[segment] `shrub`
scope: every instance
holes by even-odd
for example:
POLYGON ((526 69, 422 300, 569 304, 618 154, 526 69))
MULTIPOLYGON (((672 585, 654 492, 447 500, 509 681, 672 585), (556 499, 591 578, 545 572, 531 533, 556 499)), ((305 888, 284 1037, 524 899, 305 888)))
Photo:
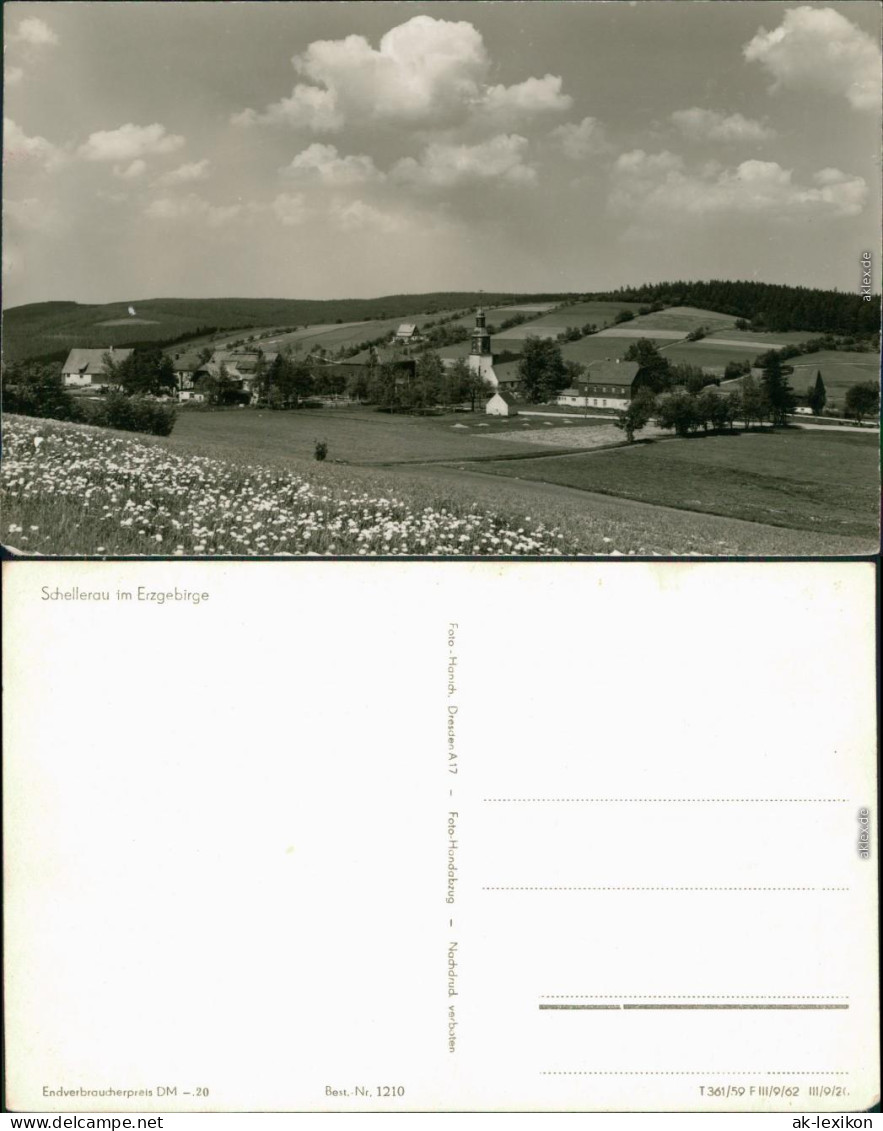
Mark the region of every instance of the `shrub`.
POLYGON ((162 404, 144 397, 129 397, 121 393, 110 393, 98 409, 92 422, 99 425, 120 430, 166 436, 172 432, 176 417, 175 406, 162 404))
POLYGON ((328 451, 328 446, 327 442, 323 440, 320 440, 315 442, 314 454, 317 461, 323 461, 326 459, 328 451))

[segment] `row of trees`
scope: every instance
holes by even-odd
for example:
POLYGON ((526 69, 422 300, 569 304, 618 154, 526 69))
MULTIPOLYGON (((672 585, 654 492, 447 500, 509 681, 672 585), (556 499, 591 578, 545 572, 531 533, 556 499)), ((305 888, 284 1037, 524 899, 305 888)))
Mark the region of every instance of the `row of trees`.
MULTIPOLYGON (((741 420, 747 430, 756 425, 780 426, 786 424, 790 389, 775 373, 765 373, 760 385, 750 374, 743 379, 740 389, 726 393, 711 387, 692 392, 685 388, 672 390, 656 397, 649 388, 639 390, 628 406, 617 415, 616 426, 625 431, 629 443, 653 418, 660 427, 672 430, 683 437, 700 432, 733 430, 735 421, 741 420)), ((846 414, 858 423, 878 413, 880 405, 879 388, 871 382, 854 385, 846 392, 846 414)))
POLYGON ((161 404, 147 396, 115 389, 98 402, 72 396, 64 386, 60 363, 46 364, 24 362, 7 365, 4 371, 4 411, 34 417, 77 422, 123 430, 168 436, 174 427, 176 412, 175 405, 161 404))
POLYGON ((685 437, 698 432, 733 430, 736 420, 742 420, 746 429, 756 424, 778 423, 777 414, 765 389, 759 387, 752 377, 746 377, 741 390, 725 393, 710 386, 695 392, 680 387, 657 396, 649 389, 640 389, 626 408, 616 415, 615 425, 624 431, 629 441, 654 418, 659 427, 674 430, 677 435, 685 437))
POLYGON ((453 366, 445 367, 438 356, 432 353, 423 353, 417 361, 412 372, 407 367, 393 363, 386 363, 369 367, 367 371, 354 379, 351 394, 385 411, 400 412, 418 412, 427 411, 439 406, 447 407, 469 401, 473 409, 491 390, 480 374, 470 369, 464 358, 459 360, 453 366))

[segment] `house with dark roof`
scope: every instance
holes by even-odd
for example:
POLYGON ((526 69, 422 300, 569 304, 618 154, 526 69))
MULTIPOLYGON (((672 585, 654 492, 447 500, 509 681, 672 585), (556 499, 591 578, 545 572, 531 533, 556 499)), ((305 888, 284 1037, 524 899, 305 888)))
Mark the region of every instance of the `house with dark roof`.
POLYGON ((404 323, 399 326, 394 339, 397 344, 415 344, 423 340, 422 336, 419 332, 416 324, 404 323))
POLYGON ((113 346, 106 348, 75 348, 71 350, 62 368, 62 378, 64 386, 73 388, 89 386, 102 389, 108 385, 108 379, 104 362, 105 355, 110 355, 114 363, 121 363, 133 353, 133 348, 117 349, 113 346))
MULTIPOLYGON (((204 371, 204 363, 201 359, 200 355, 194 352, 178 354, 172 359, 179 395, 193 390, 195 381, 198 375, 204 371)), ((182 395, 181 399, 191 399, 182 395)))
POLYGON ((578 388, 567 388, 555 398, 558 404, 584 408, 593 407, 620 409, 627 407, 635 393, 641 385, 640 368, 638 362, 616 359, 590 363, 586 371, 585 377, 578 388))

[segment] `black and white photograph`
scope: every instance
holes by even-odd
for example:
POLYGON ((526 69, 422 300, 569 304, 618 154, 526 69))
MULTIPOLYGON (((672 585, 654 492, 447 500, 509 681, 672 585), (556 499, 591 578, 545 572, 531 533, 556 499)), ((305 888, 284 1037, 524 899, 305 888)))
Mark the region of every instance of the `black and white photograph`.
POLYGON ((3 349, 3 547, 22 557, 781 557, 870 555, 879 549, 881 6, 877 3, 695 2, 177 3, 12 2, 4 4, 3 349))

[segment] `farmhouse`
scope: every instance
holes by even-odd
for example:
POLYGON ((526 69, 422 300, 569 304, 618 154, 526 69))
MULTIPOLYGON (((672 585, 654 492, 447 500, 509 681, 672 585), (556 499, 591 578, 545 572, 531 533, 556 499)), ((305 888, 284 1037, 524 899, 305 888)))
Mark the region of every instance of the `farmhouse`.
POLYGON ((627 407, 641 382, 638 362, 615 360, 590 363, 586 373, 585 382, 578 388, 567 388, 556 398, 557 404, 583 407, 596 407, 620 409, 627 407))
POLYGON ((184 353, 173 357, 173 365, 179 394, 182 400, 191 398, 183 395, 192 391, 197 377, 204 369, 204 364, 197 353, 184 353))
POLYGON ((75 348, 71 350, 62 368, 63 384, 67 387, 82 387, 87 386, 102 388, 108 384, 104 361, 105 355, 109 354, 115 363, 121 363, 133 353, 132 349, 116 349, 112 346, 106 349, 75 348))
POLYGON ((402 344, 406 345, 415 344, 424 340, 415 324, 403 323, 397 329, 394 340, 396 344, 402 344))

